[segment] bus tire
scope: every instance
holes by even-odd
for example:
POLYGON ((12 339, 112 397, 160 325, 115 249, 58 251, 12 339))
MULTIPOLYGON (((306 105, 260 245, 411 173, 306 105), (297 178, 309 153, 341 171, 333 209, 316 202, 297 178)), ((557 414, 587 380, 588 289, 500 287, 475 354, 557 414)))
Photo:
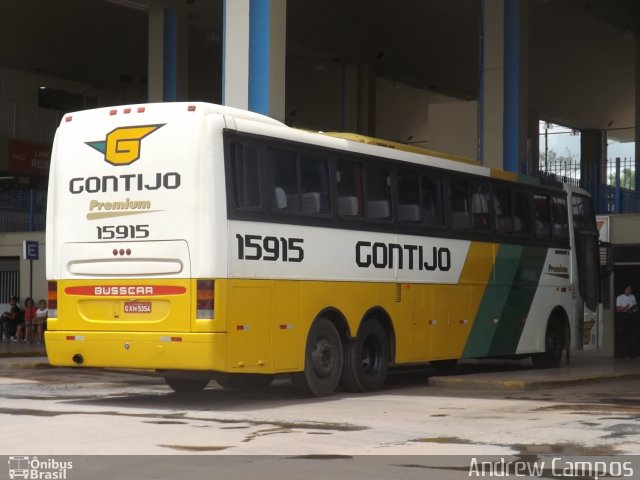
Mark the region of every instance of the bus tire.
POLYGON ((221 373, 214 376, 214 380, 221 386, 226 389, 244 389, 248 390, 255 389, 261 389, 269 387, 273 381, 275 376, 270 374, 252 374, 230 373, 221 373))
POLYGON ((165 377, 164 379, 167 385, 177 393, 192 393, 201 391, 205 389, 209 382, 209 379, 203 378, 189 378, 169 377, 165 377))
POLYGON ((304 372, 296 372, 291 375, 294 386, 305 394, 318 397, 331 395, 335 390, 340 380, 343 360, 343 355, 341 339, 336 327, 326 318, 320 317, 313 324, 309 332, 306 343, 304 372))
POLYGON ((349 341, 345 348, 345 355, 342 371, 342 382, 346 390, 352 392, 366 392, 378 390, 383 387, 388 372, 389 354, 389 342, 387 334, 381 324, 376 320, 365 321, 354 340, 349 341))
POLYGON ((545 334, 545 352, 537 353, 532 355, 532 362, 535 367, 540 368, 555 368, 560 366, 562 357, 563 350, 568 347, 566 342, 564 321, 557 317, 553 317, 549 320, 545 334))

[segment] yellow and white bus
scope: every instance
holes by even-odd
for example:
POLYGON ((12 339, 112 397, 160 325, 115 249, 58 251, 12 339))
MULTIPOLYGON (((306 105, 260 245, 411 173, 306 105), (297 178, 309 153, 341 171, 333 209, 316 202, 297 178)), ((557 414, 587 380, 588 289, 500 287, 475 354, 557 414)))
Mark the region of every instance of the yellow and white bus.
POLYGON ((276 374, 289 374, 296 385, 314 396, 330 395, 341 381, 348 391, 372 391, 382 386, 390 366, 430 363, 440 367, 452 366, 458 359, 530 355, 537 366, 557 366, 565 350, 596 347, 600 337, 598 310, 598 246, 594 212, 589 195, 578 188, 377 143, 297 130, 258 114, 206 103, 167 103, 102 108, 65 115, 55 136, 50 175, 46 234, 49 317, 46 344, 51 365, 154 369, 177 391, 203 390, 211 378, 228 387, 268 385, 276 374))

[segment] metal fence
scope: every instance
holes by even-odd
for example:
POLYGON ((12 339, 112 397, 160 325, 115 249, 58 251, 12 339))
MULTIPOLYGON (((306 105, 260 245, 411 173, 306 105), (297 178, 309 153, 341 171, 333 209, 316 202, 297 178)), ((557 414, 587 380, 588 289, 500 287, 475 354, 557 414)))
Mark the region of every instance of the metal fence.
POLYGON ((566 183, 582 187, 591 193, 598 214, 640 213, 640 190, 636 190, 636 177, 635 160, 631 158, 616 158, 586 168, 576 160, 563 160, 556 162, 551 162, 546 165, 541 165, 538 175, 545 178, 551 178, 566 183))
POLYGON ((0 233, 38 231, 45 231, 46 206, 47 194, 46 190, 12 190, 0 192, 0 233))

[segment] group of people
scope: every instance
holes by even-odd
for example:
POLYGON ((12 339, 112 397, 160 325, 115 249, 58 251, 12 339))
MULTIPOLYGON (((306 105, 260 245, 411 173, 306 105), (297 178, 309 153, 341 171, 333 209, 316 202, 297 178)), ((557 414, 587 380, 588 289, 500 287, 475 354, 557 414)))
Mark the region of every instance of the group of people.
POLYGON ((24 304, 24 310, 20 308, 17 297, 14 296, 9 299, 10 310, 2 314, 0 318, 0 328, 3 342, 16 342, 35 343, 39 344, 43 342, 43 334, 46 329, 46 323, 48 315, 48 310, 46 300, 40 300, 38 306, 36 307, 32 298, 26 297, 24 304))

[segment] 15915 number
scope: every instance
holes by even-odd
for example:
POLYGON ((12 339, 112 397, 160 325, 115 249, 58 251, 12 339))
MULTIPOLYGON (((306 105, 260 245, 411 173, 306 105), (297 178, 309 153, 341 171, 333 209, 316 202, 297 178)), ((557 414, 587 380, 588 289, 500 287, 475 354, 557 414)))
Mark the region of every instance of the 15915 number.
POLYGON ((264 237, 260 235, 244 235, 236 234, 238 249, 238 258, 241 260, 255 260, 276 261, 280 260, 284 262, 302 262, 304 258, 304 251, 302 247, 303 239, 268 236, 264 237))
POLYGON ((99 240, 126 239, 140 239, 149 237, 149 225, 105 225, 101 226, 97 226, 97 234, 99 240))

